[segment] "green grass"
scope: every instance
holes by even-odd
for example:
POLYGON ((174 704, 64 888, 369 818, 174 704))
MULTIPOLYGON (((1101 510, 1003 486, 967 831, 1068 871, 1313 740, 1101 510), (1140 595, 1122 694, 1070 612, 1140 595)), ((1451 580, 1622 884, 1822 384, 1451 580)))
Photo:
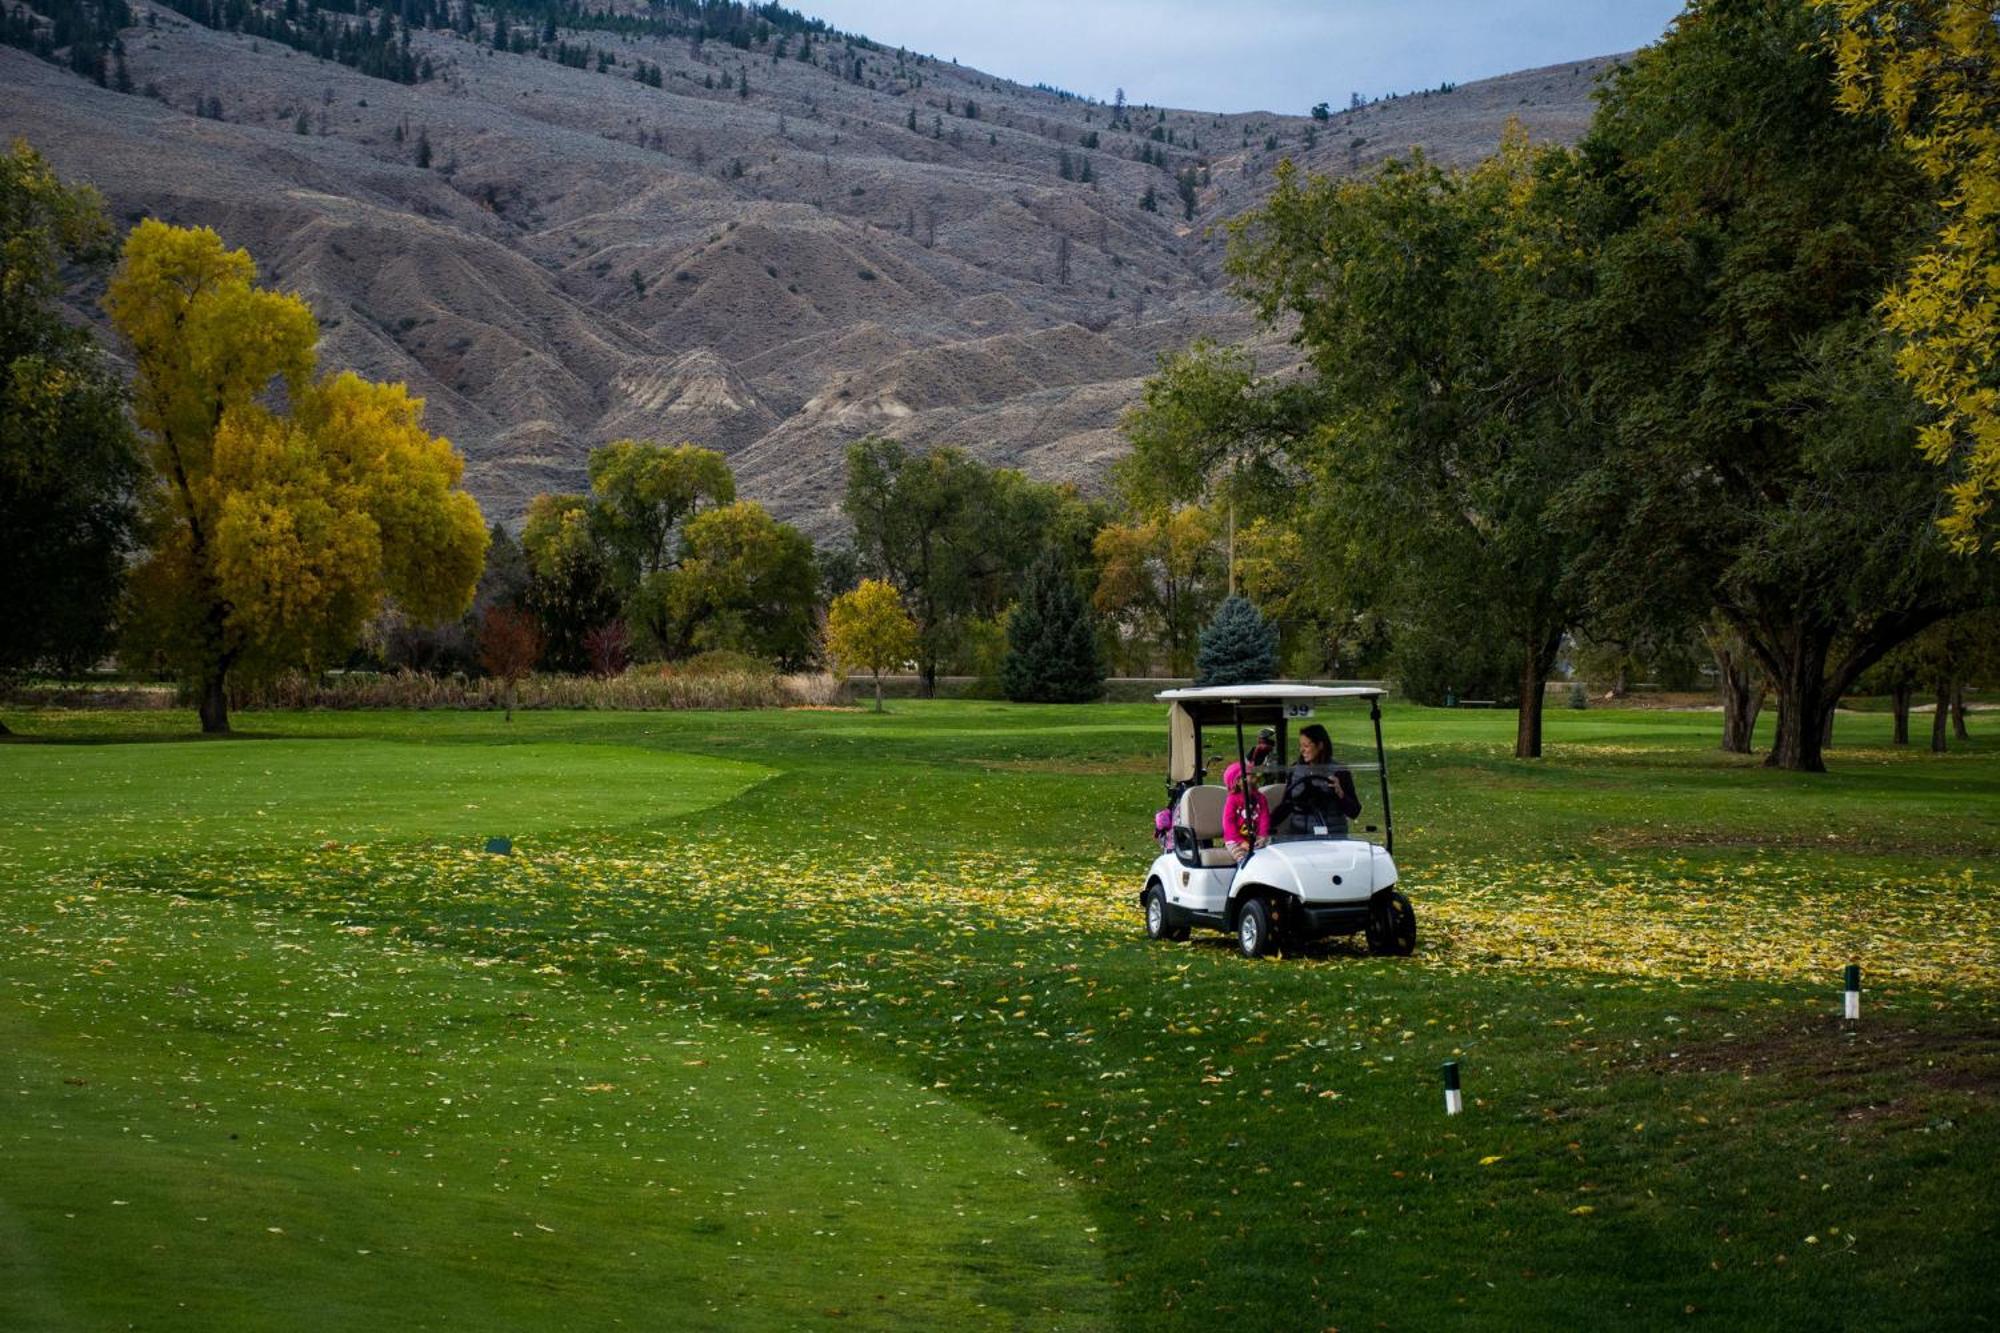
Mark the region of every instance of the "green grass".
POLYGON ((1937 1327, 1993 1322, 1981 1279, 2000 1217, 2000 923, 1989 871, 2000 848, 2000 750, 1981 740, 1942 758, 1889 750, 1886 716, 1843 718, 1829 776, 1775 774, 1713 750, 1714 716, 1601 710, 1552 713, 1549 760, 1509 760, 1510 714, 1390 711, 1399 859, 1425 935, 1416 959, 1378 960, 1345 943, 1250 965, 1217 936, 1149 946, 1132 901, 1160 788, 1161 710, 909 703, 890 713, 598 714, 247 714, 250 738, 192 742, 186 714, 11 714, 0 777, 0 1326, 718 1326, 1198 1326, 1665 1325, 1937 1327), (1836 1022, 1840 964, 1869 967, 1866 1021, 1853 1033, 1836 1022), (1444 1118, 1435 1070, 1448 1057, 1466 1066, 1469 1114, 1444 1118), (513 836, 515 857, 476 854, 487 834, 513 836))

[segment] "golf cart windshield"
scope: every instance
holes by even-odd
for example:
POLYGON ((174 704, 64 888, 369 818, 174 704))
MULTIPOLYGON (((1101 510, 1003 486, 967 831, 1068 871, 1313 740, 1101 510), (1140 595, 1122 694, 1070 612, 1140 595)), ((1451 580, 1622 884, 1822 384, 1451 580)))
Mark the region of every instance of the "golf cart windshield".
POLYGON ((1362 838, 1392 846, 1387 775, 1380 733, 1379 688, 1262 683, 1238 686, 1170 690, 1156 696, 1170 705, 1167 786, 1171 803, 1193 787, 1222 785, 1227 767, 1244 761, 1273 813, 1273 839, 1362 838), (1304 764, 1300 736, 1308 727, 1325 736, 1331 752, 1304 764))

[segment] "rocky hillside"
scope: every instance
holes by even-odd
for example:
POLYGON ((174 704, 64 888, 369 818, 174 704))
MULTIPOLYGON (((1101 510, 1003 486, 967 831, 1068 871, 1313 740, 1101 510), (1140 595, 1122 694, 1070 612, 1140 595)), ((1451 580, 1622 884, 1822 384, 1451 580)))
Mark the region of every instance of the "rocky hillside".
POLYGON ((706 443, 731 454, 744 491, 822 537, 836 533, 841 448, 867 432, 959 446, 1046 478, 1096 479, 1121 447, 1116 423, 1160 353, 1199 335, 1256 343, 1267 366, 1283 364, 1289 349, 1258 333, 1222 283, 1216 223, 1257 202, 1281 156, 1344 173, 1416 144, 1450 161, 1486 153, 1511 115, 1541 138, 1573 138, 1587 122, 1599 60, 1533 71, 1336 114, 1328 119, 1135 108, 1118 128, 1111 107, 835 36, 750 45, 563 29, 558 41, 591 52, 581 68, 533 53, 495 53, 485 9, 474 33, 413 30, 409 53, 431 64, 429 80, 400 84, 138 0, 123 38, 132 93, 120 93, 18 49, 0 47, 0 133, 26 136, 67 176, 95 183, 122 222, 148 214, 213 228, 257 257, 264 279, 307 295, 323 323, 323 362, 409 383, 469 460, 468 484, 493 516, 513 518, 537 490, 579 487, 588 448, 624 434, 706 443), (1185 212, 1179 174, 1191 168, 1192 219, 1185 212))

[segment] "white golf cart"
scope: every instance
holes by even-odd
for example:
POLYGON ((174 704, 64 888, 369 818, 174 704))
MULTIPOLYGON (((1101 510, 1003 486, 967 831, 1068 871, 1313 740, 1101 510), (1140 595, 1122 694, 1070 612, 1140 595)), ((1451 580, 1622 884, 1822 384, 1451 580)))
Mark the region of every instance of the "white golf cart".
POLYGON ((1182 940, 1196 925, 1235 934, 1242 954, 1255 958, 1278 945, 1364 932, 1372 952, 1407 956, 1417 944, 1414 910, 1397 885, 1386 761, 1381 736, 1380 688, 1260 683, 1166 691, 1155 697, 1169 703, 1170 751, 1167 784, 1172 818, 1170 844, 1152 864, 1139 897, 1149 938, 1182 940), (1224 769, 1231 758, 1253 772, 1274 816, 1271 839, 1240 864, 1223 844, 1224 769), (1316 734, 1332 741, 1334 750, 1314 764, 1294 766, 1284 758, 1296 752, 1293 734, 1321 714, 1333 720, 1346 713, 1354 721, 1345 740, 1320 726, 1316 734), (1381 805, 1375 822, 1352 824, 1348 811, 1362 809, 1355 773, 1377 772, 1381 805), (1358 751, 1372 723, 1374 762, 1344 763, 1337 755, 1343 742, 1358 751), (1268 729, 1268 758, 1253 761, 1254 746, 1246 746, 1246 730, 1268 729), (1229 757, 1209 756, 1204 744, 1228 741, 1229 757))

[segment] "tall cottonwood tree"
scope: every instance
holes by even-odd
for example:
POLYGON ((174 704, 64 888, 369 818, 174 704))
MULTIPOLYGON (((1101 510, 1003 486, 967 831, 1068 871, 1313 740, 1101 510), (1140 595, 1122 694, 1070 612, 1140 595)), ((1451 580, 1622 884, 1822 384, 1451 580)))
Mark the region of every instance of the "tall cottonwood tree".
POLYGON ((592 450, 587 464, 591 490, 588 496, 575 498, 589 510, 593 531, 602 542, 608 577, 622 603, 624 616, 647 649, 673 657, 687 650, 694 630, 677 608, 676 582, 683 555, 683 529, 696 515, 735 501, 735 480, 722 453, 690 444, 669 445, 649 440, 621 439, 592 450))
POLYGON ((1589 275, 1578 240, 1577 161, 1568 151, 1533 148, 1517 126, 1510 126, 1495 156, 1468 172, 1449 171, 1418 155, 1390 162, 1368 179, 1303 179, 1289 161, 1281 164, 1270 202, 1233 225, 1229 267, 1267 325, 1296 320, 1294 338, 1308 353, 1320 418, 1292 457, 1312 478, 1316 503, 1341 513, 1368 535, 1352 556, 1372 568, 1379 593, 1420 639, 1430 629, 1492 623, 1511 642, 1521 684, 1516 755, 1540 756, 1544 689, 1566 631, 1583 613, 1582 540, 1561 518, 1598 445, 1573 379, 1565 375, 1553 336, 1560 309, 1585 289, 1589 275))
POLYGON ((1915 451, 1920 408, 1894 372, 1875 306, 1935 220, 1926 183, 1901 147, 1875 125, 1838 109, 1824 21, 1796 0, 1695 0, 1667 36, 1611 77, 1581 151, 1593 187, 1593 288, 1569 318, 1565 336, 1611 447, 1593 477, 1598 514, 1592 564, 1700 582, 1770 681, 1779 707, 1770 765, 1821 772, 1823 740, 1840 694, 1883 654, 1964 602, 1966 580, 1954 577, 1938 526, 1936 477, 1915 451))
POLYGON ((686 648, 748 651, 791 670, 803 666, 812 654, 819 576, 812 543, 801 531, 774 518, 761 504, 745 500, 707 509, 685 523, 681 557, 668 586, 667 601, 686 648))
POLYGON ((61 317, 58 300, 76 276, 104 271, 116 250, 101 198, 89 186, 62 183, 47 161, 21 140, 0 161, 0 359, 0 570, 0 680, 47 663, 74 667, 88 664, 106 650, 136 521, 132 493, 142 471, 125 410, 125 394, 88 332, 61 317))
POLYGON ((436 622, 462 615, 472 597, 488 538, 477 504, 459 488, 464 462, 448 442, 422 429, 422 403, 399 384, 373 384, 347 372, 323 380, 316 375, 317 324, 302 298, 258 288, 248 252, 226 249, 216 232, 145 219, 130 232, 103 304, 134 358, 134 412, 156 480, 146 497, 148 554, 131 576, 130 617, 135 645, 159 655, 195 690, 204 732, 228 731, 228 684, 233 675, 262 676, 297 665, 325 665, 344 656, 387 594, 413 619, 436 622))
MULTIPOLYGON (((1099 572, 1093 599, 1094 609, 1131 644, 1157 644, 1172 675, 1191 675, 1201 626, 1225 594, 1226 560, 1218 538, 1220 526, 1210 510, 1187 504, 1128 521, 1107 523, 1097 531, 1092 548, 1099 572)), ((1131 666, 1141 674, 1153 667, 1149 652, 1136 654, 1131 666)))
POLYGON ((894 584, 918 625, 917 660, 925 697, 934 694, 939 667, 959 646, 969 620, 998 615, 1016 597, 1022 577, 1046 544, 1069 546, 1071 556, 1089 561, 1088 536, 1094 511, 1069 488, 1036 483, 1015 470, 987 467, 955 447, 913 452, 897 441, 870 437, 849 445, 842 509, 855 529, 855 552, 863 571, 894 584))

